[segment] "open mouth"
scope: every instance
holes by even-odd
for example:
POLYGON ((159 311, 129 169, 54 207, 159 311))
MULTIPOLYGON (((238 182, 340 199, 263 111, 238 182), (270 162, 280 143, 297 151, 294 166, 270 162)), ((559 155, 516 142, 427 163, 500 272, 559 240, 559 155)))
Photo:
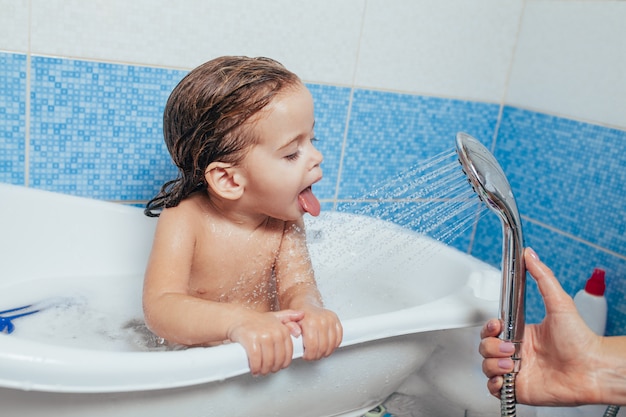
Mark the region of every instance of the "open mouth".
POLYGON ((307 212, 313 216, 319 216, 321 209, 319 201, 312 192, 312 188, 313 187, 309 186, 299 194, 298 198, 301 208, 306 212, 307 212))

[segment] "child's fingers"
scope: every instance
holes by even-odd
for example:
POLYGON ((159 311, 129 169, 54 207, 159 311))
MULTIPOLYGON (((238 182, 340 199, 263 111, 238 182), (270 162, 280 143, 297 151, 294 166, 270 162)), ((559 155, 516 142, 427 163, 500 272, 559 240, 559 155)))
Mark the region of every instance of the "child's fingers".
POLYGON ((330 356, 334 351, 334 350, 338 348, 342 341, 343 335, 343 330, 341 325, 338 321, 333 325, 329 326, 328 333, 326 350, 323 352, 323 356, 326 357, 330 356))
POLYGON ((320 346, 325 342, 320 341, 320 335, 316 328, 312 328, 305 334, 305 338, 303 339, 304 353, 303 358, 306 360, 316 360, 321 357, 319 353, 320 346))
MULTIPOLYGON (((244 343, 248 357, 249 367, 253 375, 265 375, 271 372, 276 372, 290 365, 293 354, 293 345, 287 326, 278 325, 261 333, 250 335, 244 343)), ((296 326, 298 324, 292 323, 296 326)))
POLYGON ((298 322, 304 318, 304 312, 300 310, 281 310, 273 312, 274 316, 280 321, 284 324, 291 322, 298 322))
POLYGON ((286 323, 285 324, 289 330, 289 331, 292 336, 297 338, 301 336, 302 332, 302 330, 299 324, 295 322, 290 321, 286 323))
POLYGON ((293 353, 293 348, 290 337, 284 338, 266 338, 261 344, 260 352, 261 360, 260 370, 259 373, 263 375, 276 372, 290 365, 293 353))
POLYGON ((305 351, 304 359, 309 360, 315 360, 330 356, 337 348, 341 344, 343 337, 343 329, 338 319, 336 320, 324 321, 323 325, 307 327, 308 332, 305 332, 305 337, 304 341, 305 351))
POLYGON ((334 333, 334 343, 332 344, 333 350, 339 347, 343 339, 343 328, 340 322, 337 320, 335 325, 333 335, 334 333))
POLYGON ((246 349, 248 360, 250 370, 253 375, 258 375, 261 373, 263 360, 260 347, 257 343, 252 343, 243 347, 247 348, 246 349))
POLYGON ((281 340, 276 340, 273 355, 274 360, 272 370, 272 372, 276 372, 280 370, 289 366, 292 360, 293 352, 293 346, 290 337, 286 337, 281 340))

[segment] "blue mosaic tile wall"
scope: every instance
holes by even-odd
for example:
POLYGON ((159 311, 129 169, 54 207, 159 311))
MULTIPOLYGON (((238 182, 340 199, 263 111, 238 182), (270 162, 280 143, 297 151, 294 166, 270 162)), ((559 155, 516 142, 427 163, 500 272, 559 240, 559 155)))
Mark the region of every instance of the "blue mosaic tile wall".
POLYGON ((495 155, 506 169, 512 186, 516 191, 521 213, 527 213, 537 221, 544 223, 610 250, 623 253, 626 246, 626 222, 624 218, 626 211, 626 132, 524 110, 507 107, 503 111, 502 123, 497 142, 495 155))
MULTIPOLYGON (((595 267, 606 269, 607 297, 610 310, 607 326, 607 334, 626 334, 626 326, 626 190, 626 132, 511 107, 505 107, 496 146, 495 155, 505 171, 513 189, 523 221, 526 245, 534 248, 559 279, 565 290, 572 296, 583 287, 595 267)), ((494 216, 485 216, 478 225, 472 254, 497 266, 501 258, 500 221, 494 216)), ((545 312, 536 286, 530 281, 527 302, 527 315, 530 322, 539 322, 545 312)))
MULTIPOLYGON (((363 199, 371 200, 378 188, 387 186, 389 179, 404 175, 413 168, 420 169, 422 161, 429 161, 435 156, 451 153, 451 158, 444 161, 454 165, 461 178, 462 174, 454 152, 456 132, 463 130, 472 132, 489 144, 494 134, 499 109, 499 105, 431 97, 358 89, 354 91, 340 183, 338 191, 339 210, 357 212, 389 220, 439 238, 441 230, 448 228, 457 218, 432 226, 424 226, 410 218, 407 212, 419 213, 428 209, 438 210, 436 206, 410 201, 417 193, 393 193, 394 203, 360 203, 356 205, 348 202, 363 199)), ((466 252, 470 242, 472 228, 461 230, 444 241, 466 252)), ((422 199, 429 199, 430 195, 420 195, 422 199)), ((464 188, 470 189, 462 177, 464 188)), ((389 195, 378 197, 388 199, 389 195)))
POLYGON ((385 180, 429 157, 454 148, 456 133, 461 130, 474 132, 475 136, 489 140, 493 137, 499 109, 498 105, 457 100, 366 90, 355 90, 351 113, 342 178, 339 190, 339 198, 344 199, 361 195, 375 184, 385 180))
MULTIPOLYGON (((499 117, 500 105, 324 85, 308 84, 315 100, 317 145, 325 157, 323 165, 325 177, 315 188, 324 209, 361 210, 352 201, 372 191, 372 187, 437 154, 453 149, 456 131, 467 131, 491 147, 497 127, 495 153, 508 175, 523 216, 526 240, 554 270, 570 295, 580 289, 595 266, 607 270, 607 296, 610 306, 608 334, 626 334, 626 307, 623 302, 626 289, 626 191, 626 132, 505 106, 499 117)), ((186 72, 154 68, 33 56, 30 65, 30 86, 26 55, 0 53, 0 166, 0 181, 89 197, 137 204, 152 197, 163 183, 176 174, 163 143, 161 128, 162 109, 171 90, 186 72)), ((474 228, 469 228, 449 243, 494 265, 500 265, 501 229, 497 217, 485 213, 474 228)), ((541 298, 530 280, 526 309, 529 321, 539 321, 543 314, 541 298)), ((388 215, 409 206, 403 205, 384 211, 388 215)), ((372 212, 381 213, 382 206, 375 206, 372 212)))
POLYGON ((100 199, 117 200, 142 200, 151 198, 165 179, 176 174, 162 140, 162 112, 169 93, 184 73, 180 71, 54 58, 32 57, 30 155, 29 185, 38 188, 100 199))
MULTIPOLYGON (((341 152, 350 99, 350 89, 343 87, 326 86, 311 84, 307 84, 315 102, 315 134, 318 140, 315 145, 325 158, 322 164, 323 172, 323 179, 314 186, 316 196, 321 199, 330 200, 335 197, 335 191, 339 173, 341 156, 341 152)), ((327 204, 325 208, 332 208, 332 204, 327 204)))
MULTIPOLYGON (((617 256, 607 251, 561 233, 527 219, 523 219, 523 228, 526 246, 532 247, 547 266, 551 268, 566 292, 573 297, 585 284, 595 267, 606 270, 606 290, 605 295, 609 307, 606 335, 617 335, 626 334, 626 266, 626 261, 623 256, 617 256)), ((501 227, 498 218, 494 215, 482 217, 478 225, 472 252, 473 255, 495 266, 499 266, 501 261, 501 227)), ((527 280, 526 319, 528 323, 537 323, 541 321, 545 313, 543 302, 535 282, 529 275, 527 280)))
POLYGON ((26 86, 27 60, 25 55, 0 53, 0 84, 1 88, 0 99, 0 141, 0 181, 15 184, 24 184, 25 180, 26 118, 26 86))

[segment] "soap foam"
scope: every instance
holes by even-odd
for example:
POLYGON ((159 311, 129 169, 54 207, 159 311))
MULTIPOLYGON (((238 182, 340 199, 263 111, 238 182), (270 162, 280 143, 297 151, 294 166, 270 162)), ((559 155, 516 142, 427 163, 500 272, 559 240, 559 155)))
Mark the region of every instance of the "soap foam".
MULTIPOLYGON (((46 308, 34 314, 14 319, 15 331, 9 336, 49 344, 77 348, 113 351, 142 351, 171 349, 165 342, 148 330, 144 323, 141 305, 141 290, 143 278, 139 276, 55 278, 25 282, 0 289, 0 310, 4 310, 30 304, 49 303, 46 308)), ((17 313, 6 313, 6 317, 17 313)))

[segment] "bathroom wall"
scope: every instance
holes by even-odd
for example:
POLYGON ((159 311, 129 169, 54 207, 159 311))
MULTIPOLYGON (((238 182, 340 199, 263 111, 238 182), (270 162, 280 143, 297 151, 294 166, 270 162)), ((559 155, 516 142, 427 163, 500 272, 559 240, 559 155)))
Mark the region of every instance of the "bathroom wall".
MULTIPOLYGON (((626 33, 623 23, 626 16, 626 1, 526 1, 508 81, 495 147, 495 155, 502 163, 511 183, 523 216, 527 244, 533 247, 553 270, 567 291, 572 295, 581 288, 595 266, 606 269, 607 295, 610 309, 607 328, 608 334, 626 334, 626 324, 626 162, 626 49, 621 41, 626 33)), ((496 263, 500 253, 494 249, 498 240, 493 219, 484 218, 479 225, 472 254, 496 263)), ((539 321, 543 315, 543 307, 536 286, 531 282, 527 299, 527 314, 531 321, 539 321)))
MULTIPOLYGON (((626 51, 621 44, 626 35, 626 1, 487 0, 366 0, 270 1, 182 0, 175 3, 150 0, 87 0, 0 0, 0 181, 112 201, 139 204, 153 196, 164 181, 176 175, 161 139, 161 113, 170 90, 191 68, 215 56, 231 54, 272 56, 300 75, 314 94, 319 148, 324 154, 324 180, 315 188, 326 209, 332 209, 375 184, 453 146, 456 131, 471 133, 493 149, 508 175, 522 213, 527 244, 533 246, 572 294, 581 287, 595 266, 606 268, 610 310, 608 334, 626 334, 626 208, 626 51)), ((501 230, 496 216, 486 215, 454 245, 497 266, 500 260, 501 230)), ((529 321, 540 321, 544 310, 535 286, 530 283, 527 303, 529 321)))

